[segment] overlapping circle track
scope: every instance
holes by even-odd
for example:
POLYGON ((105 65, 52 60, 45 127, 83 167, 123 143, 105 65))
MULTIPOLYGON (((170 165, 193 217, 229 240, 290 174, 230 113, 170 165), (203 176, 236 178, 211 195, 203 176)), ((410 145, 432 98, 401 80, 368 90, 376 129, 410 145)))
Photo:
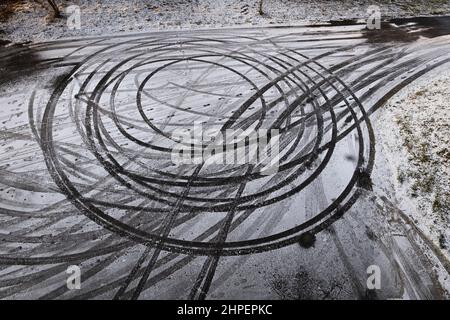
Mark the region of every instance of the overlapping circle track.
POLYGON ((331 223, 353 204, 358 195, 358 183, 361 171, 370 173, 373 154, 370 122, 357 98, 344 83, 317 60, 309 58, 282 38, 262 40, 236 35, 218 35, 214 37, 169 35, 130 39, 100 47, 95 53, 91 52, 60 82, 46 105, 40 133, 47 166, 54 180, 76 207, 87 216, 109 230, 140 243, 171 251, 198 254, 236 255, 273 249, 297 241, 304 232, 317 232, 331 223), (172 134, 175 129, 190 132, 194 123, 201 123, 203 130, 214 128, 239 130, 278 129, 280 154, 279 169, 271 175, 261 174, 261 165, 233 164, 211 166, 178 164, 171 162, 171 152, 177 141, 172 134), (269 212, 273 215, 282 213, 270 211, 273 206, 303 192, 319 179, 327 179, 322 173, 334 160, 336 147, 348 137, 350 132, 355 136, 357 156, 346 184, 336 189, 333 199, 317 212, 286 216, 289 227, 274 227, 272 231, 245 238, 241 229, 250 223, 252 216, 269 212), (103 200, 92 196, 82 185, 86 185, 109 188, 103 200), (66 150, 71 141, 78 146, 76 150, 66 150), (66 148, 57 147, 64 138, 66 148), (99 177, 112 178, 108 184, 99 177), (75 152, 82 155, 81 160, 74 157, 75 152), (66 115, 70 122, 60 123, 66 115))

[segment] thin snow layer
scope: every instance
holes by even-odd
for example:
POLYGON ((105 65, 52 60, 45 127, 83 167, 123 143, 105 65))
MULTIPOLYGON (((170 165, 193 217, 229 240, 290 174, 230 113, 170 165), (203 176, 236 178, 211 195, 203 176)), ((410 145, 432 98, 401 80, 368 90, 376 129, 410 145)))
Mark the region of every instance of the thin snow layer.
POLYGON ((168 29, 188 29, 226 27, 238 25, 243 26, 282 24, 321 23, 332 20, 365 19, 369 18, 368 8, 373 5, 378 6, 383 19, 424 15, 442 15, 450 13, 450 2, 446 0, 413 0, 396 1, 384 0, 362 0, 358 1, 342 0, 322 0, 316 1, 294 0, 263 0, 262 13, 260 15, 259 0, 154 0, 150 1, 138 0, 110 0, 101 2, 92 0, 65 0, 57 1, 64 17, 56 19, 46 1, 39 2, 20 0, 7 0, 0 3, 0 37, 14 42, 39 41, 52 40, 63 37, 110 34, 120 32, 135 32, 168 29), (72 5, 79 6, 81 14, 81 29, 72 30, 66 25, 70 13, 65 10, 72 5))
POLYGON ((417 84, 402 91, 389 102, 378 121, 384 152, 392 168, 392 182, 397 195, 398 207, 408 213, 417 225, 448 258, 450 251, 450 168, 450 75, 445 75, 431 75, 421 80, 417 84))

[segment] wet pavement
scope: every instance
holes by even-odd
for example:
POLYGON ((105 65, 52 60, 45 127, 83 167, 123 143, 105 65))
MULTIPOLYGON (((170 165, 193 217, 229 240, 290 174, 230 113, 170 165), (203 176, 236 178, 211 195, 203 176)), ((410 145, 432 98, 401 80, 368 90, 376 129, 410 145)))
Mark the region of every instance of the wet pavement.
POLYGON ((0 143, 0 298, 179 299, 327 299, 446 298, 450 265, 446 257, 395 204, 395 191, 385 182, 390 173, 377 142, 377 114, 390 97, 434 69, 450 69, 449 17, 394 21, 383 23, 381 30, 366 30, 363 24, 231 29, 149 33, 62 40, 0 49, 0 143), (170 154, 176 143, 172 135, 175 130, 191 131, 195 123, 201 123, 204 129, 226 128, 236 130, 279 129, 280 162, 277 172, 262 174, 261 165, 237 165, 174 164, 170 154), (67 289, 67 266, 80 265, 82 272, 81 290, 67 289), (373 264, 381 269, 381 289, 367 289, 367 268, 373 264))

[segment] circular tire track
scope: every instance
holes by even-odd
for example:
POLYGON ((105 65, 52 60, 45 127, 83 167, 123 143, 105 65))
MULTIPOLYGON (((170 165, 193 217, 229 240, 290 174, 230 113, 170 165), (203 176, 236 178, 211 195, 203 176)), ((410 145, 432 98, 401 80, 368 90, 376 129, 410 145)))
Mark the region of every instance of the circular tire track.
POLYGON ((55 182, 78 209, 91 219, 109 230, 135 241, 170 251, 202 255, 206 254, 237 255, 269 250, 295 242, 305 231, 317 232, 348 208, 358 197, 357 186, 361 172, 370 172, 373 158, 373 145, 371 127, 363 107, 354 94, 330 72, 316 62, 290 50, 283 50, 283 55, 272 56, 264 53, 271 44, 253 40, 252 49, 247 45, 249 38, 217 39, 186 37, 155 39, 151 37, 116 44, 103 49, 88 57, 74 69, 57 87, 45 109, 40 133, 47 166, 55 182), (187 240, 144 230, 113 217, 110 212, 122 208, 166 216, 193 213, 201 215, 203 222, 215 215, 232 211, 257 210, 284 200, 308 187, 325 169, 333 155, 341 125, 333 110, 333 104, 343 101, 355 126, 358 149, 358 159, 348 182, 323 211, 309 214, 310 218, 304 221, 292 221, 292 227, 260 238, 218 242, 187 240), (283 155, 277 174, 268 178, 255 169, 245 170, 247 165, 238 165, 209 172, 202 165, 162 170, 167 164, 174 142, 169 130, 174 128, 169 121, 183 119, 175 125, 189 128, 193 121, 201 119, 206 127, 220 125, 222 129, 280 129, 280 144, 283 155), (56 150, 54 121, 59 112, 64 112, 65 103, 61 103, 63 97, 75 97, 76 112, 79 116, 75 124, 87 151, 95 156, 97 171, 99 166, 135 197, 151 201, 153 205, 145 207, 92 199, 83 194, 73 183, 74 177, 60 160, 61 154, 56 150), (240 86, 229 85, 198 92, 190 91, 172 96, 167 84, 177 72, 181 72, 178 78, 179 86, 205 86, 207 78, 219 74, 240 86), (109 132, 114 125, 121 138, 143 150, 142 157, 135 157, 128 169, 122 164, 133 156, 133 148, 117 143, 117 134, 113 137, 109 132), (168 124, 163 125, 162 119, 153 120, 152 111, 159 106, 165 113, 168 124), (118 100, 126 102, 127 112, 118 111, 118 100), (235 197, 235 192, 240 186, 249 191, 235 197), (217 195, 217 187, 227 191, 222 197, 217 195), (194 107, 195 99, 208 102, 194 107), (79 89, 72 85, 75 78, 79 83, 79 89), (269 179, 263 188, 256 186, 269 179), (346 97, 354 97, 351 104, 346 97), (231 105, 228 109, 222 106, 226 103, 231 105), (157 94, 167 95, 158 99, 157 94), (361 114, 364 121, 358 121, 361 114))
MULTIPOLYGON (((192 299, 205 299, 212 283, 217 287, 229 278, 249 256, 234 257, 235 264, 221 266, 229 271, 215 275, 221 255, 241 255, 270 250, 297 242, 308 247, 308 239, 340 218, 357 200, 363 188, 369 188, 374 154, 372 126, 368 118, 397 92, 430 70, 448 63, 448 41, 439 38, 425 46, 391 43, 373 42, 365 30, 315 27, 311 29, 267 29, 269 37, 257 30, 177 32, 58 41, 32 45, 23 52, 34 58, 54 56, 39 63, 38 68, 53 70, 63 67, 69 72, 50 81, 55 84, 51 96, 40 86, 32 93, 28 109, 28 121, 2 133, 8 143, 17 139, 31 141, 36 147, 24 147, 23 154, 35 152, 35 169, 45 160, 48 170, 22 172, 20 165, 21 151, 10 152, 12 168, 1 169, 2 183, 29 194, 47 192, 51 196, 37 205, 2 198, 2 227, 13 231, 2 236, 0 297, 22 295, 29 291, 45 300, 62 296, 89 299, 107 296, 118 299, 137 298, 148 288, 156 287, 180 270, 197 271, 195 262, 205 259, 193 287, 175 295, 185 295, 192 299), (176 129, 190 130, 194 121, 201 122, 204 128, 261 129, 280 129, 281 164, 278 172, 269 176, 261 175, 259 165, 193 166, 172 165, 169 152, 176 142, 170 134, 176 129), (68 293, 65 282, 67 264, 83 264, 83 291, 68 293), (30 218, 39 219, 32 225, 27 224, 30 218), (12 272, 7 271, 13 265, 18 267, 12 272)), ((6 60, 22 51, 16 48, 1 59, 6 60)), ((8 113, 7 127, 15 122, 8 113)), ((184 280, 176 276, 175 286, 184 280)))

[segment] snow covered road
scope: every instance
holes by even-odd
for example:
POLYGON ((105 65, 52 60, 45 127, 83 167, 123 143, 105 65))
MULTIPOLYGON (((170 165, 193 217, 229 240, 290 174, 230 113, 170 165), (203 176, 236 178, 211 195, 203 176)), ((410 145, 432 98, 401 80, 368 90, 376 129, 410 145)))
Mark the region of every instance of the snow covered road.
POLYGON ((431 18, 426 20, 385 22, 380 30, 368 31, 363 24, 205 30, 162 32, 70 39, 4 48, 0 52, 0 143, 0 298, 176 299, 305 298, 331 299, 348 298, 446 298, 450 287, 448 259, 395 203, 395 191, 385 182, 391 171, 378 147, 377 115, 391 97, 433 69, 450 70, 449 18, 431 18), (277 172, 262 175, 261 166, 244 164, 208 165, 173 163, 171 156, 174 129, 190 132, 198 122, 205 130, 219 127, 240 130, 279 129, 280 162, 277 172), (71 265, 81 266, 82 282, 80 291, 66 288, 66 269, 71 265), (366 285, 368 267, 375 265, 381 269, 381 289, 369 290, 366 285))

